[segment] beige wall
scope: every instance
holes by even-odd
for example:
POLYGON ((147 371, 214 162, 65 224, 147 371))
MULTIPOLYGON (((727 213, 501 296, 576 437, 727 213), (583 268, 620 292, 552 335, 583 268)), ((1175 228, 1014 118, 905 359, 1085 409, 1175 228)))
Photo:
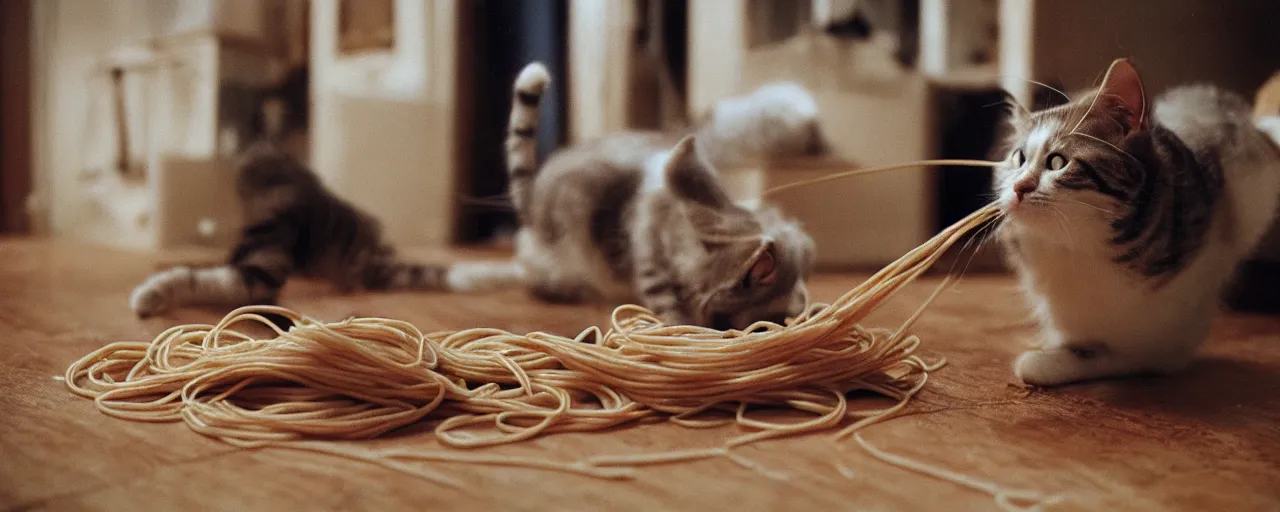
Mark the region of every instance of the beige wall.
POLYGON ((381 220, 391 240, 400 245, 438 245, 452 241, 456 170, 459 166, 456 120, 456 56, 458 0, 397 0, 395 4, 395 51, 346 55, 337 52, 338 1, 317 0, 312 3, 312 159, 317 172, 333 190, 381 220))
MULTIPOLYGON (((313 106, 313 159, 322 178, 335 190, 384 220, 392 239, 405 244, 438 244, 450 239, 454 199, 452 183, 457 156, 454 134, 455 53, 457 8, 456 1, 397 0, 397 40, 402 43, 392 55, 341 56, 336 54, 336 0, 315 0, 312 11, 313 106)), ((156 227, 139 227, 138 219, 173 201, 164 201, 154 179, 138 186, 105 179, 93 190, 83 182, 84 170, 111 169, 115 154, 109 81, 99 68, 111 59, 130 54, 146 56, 141 44, 172 33, 204 32, 270 40, 268 14, 279 0, 43 0, 33 3, 36 149, 32 207, 38 232, 118 246, 146 248, 156 244, 156 227), (105 206, 96 197, 111 197, 105 206)), ((149 129, 141 131, 144 119, 132 119, 135 160, 157 168, 157 155, 142 154, 141 147, 162 147, 185 158, 213 158, 213 81, 193 100, 173 97, 172 91, 155 93, 136 87, 129 93, 130 109, 146 100, 149 129)), ((199 55, 185 79, 199 81, 238 71, 215 63, 209 49, 197 43, 187 52, 199 55)))
POLYGON ((1273 0, 1233 0, 1220 2, 1200 0, 1122 1, 1112 0, 1035 1, 1034 50, 1033 70, 1037 80, 1060 80, 1070 88, 1091 87, 1114 58, 1133 57, 1147 85, 1154 93, 1180 83, 1209 81, 1251 96, 1280 65, 1280 3, 1273 0))
MULTIPOLYGON (((138 228, 133 220, 152 206, 154 191, 147 186, 125 187, 118 183, 100 183, 100 192, 118 197, 114 207, 105 208, 97 202, 82 179, 84 172, 112 167, 116 150, 111 117, 110 83, 102 68, 109 64, 148 56, 143 44, 158 37, 185 32, 216 31, 251 37, 264 31, 263 7, 269 0, 42 0, 33 3, 34 100, 33 127, 35 134, 34 191, 30 203, 37 232, 125 247, 146 247, 154 241, 154 232, 138 228)), ((144 147, 171 146, 187 154, 210 153, 212 134, 202 137, 185 130, 190 126, 166 125, 171 119, 207 119, 213 117, 212 102, 188 101, 184 103, 168 95, 164 87, 146 88, 132 77, 129 97, 135 162, 147 162, 144 147)), ((199 81, 199 77, 217 73, 216 67, 193 66, 185 80, 199 81)), ((197 45, 190 50, 198 62, 206 52, 197 45)), ((212 92, 211 84, 200 92, 206 100, 212 92)))

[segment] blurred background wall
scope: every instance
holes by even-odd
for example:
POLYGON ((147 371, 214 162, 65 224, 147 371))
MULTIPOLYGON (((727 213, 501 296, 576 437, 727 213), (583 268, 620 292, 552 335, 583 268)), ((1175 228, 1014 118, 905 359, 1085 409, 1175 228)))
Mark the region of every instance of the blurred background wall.
MULTIPOLYGON (((501 145, 513 76, 530 59, 548 62, 555 80, 543 112, 539 152, 623 129, 671 129, 703 114, 721 99, 775 80, 796 80, 814 91, 841 163, 722 170, 739 198, 753 201, 766 186, 850 165, 873 165, 936 157, 990 158, 1001 117, 991 105, 1005 88, 1028 105, 1044 106, 1062 99, 1033 80, 1073 93, 1093 85, 1114 57, 1133 56, 1153 91, 1187 81, 1211 81, 1249 96, 1280 66, 1280 1, 1132 0, 436 0, 5 0, 5 98, 4 179, 8 192, 0 195, 6 229, 143 250, 185 245, 222 246, 235 236, 229 157, 262 130, 262 102, 271 97, 299 107, 294 148, 335 191, 382 218, 394 240, 404 245, 439 246, 503 241, 514 225, 510 211, 496 204, 505 187, 501 145)), ((870 267, 889 260, 985 202, 990 176, 984 169, 945 168, 901 172, 845 182, 781 201, 814 231, 826 268, 870 267)))
POLYGON ((1135 1, 1076 0, 1067 2, 1039 0, 1030 3, 1028 24, 1034 36, 1030 44, 1030 67, 1034 78, 1053 81, 1072 91, 1092 86, 1116 55, 1131 56, 1140 67, 1145 84, 1154 91, 1189 82, 1211 82, 1251 98, 1267 78, 1280 69, 1280 33, 1275 24, 1280 21, 1280 2, 1264 0, 1242 0, 1223 2, 1195 0, 1135 1))
POLYGON ((124 154, 132 167, 151 167, 164 154, 209 159, 219 155, 219 120, 228 125, 230 119, 221 119, 220 105, 233 105, 234 95, 221 95, 220 86, 260 80, 281 53, 284 30, 267 22, 281 2, 258 0, 126 0, 107 2, 76 0, 29 1, 31 95, 27 107, 32 116, 32 192, 25 209, 36 232, 120 246, 148 246, 154 242, 154 207, 157 199, 131 171, 118 168, 124 154), (111 71, 121 70, 118 89, 111 71))

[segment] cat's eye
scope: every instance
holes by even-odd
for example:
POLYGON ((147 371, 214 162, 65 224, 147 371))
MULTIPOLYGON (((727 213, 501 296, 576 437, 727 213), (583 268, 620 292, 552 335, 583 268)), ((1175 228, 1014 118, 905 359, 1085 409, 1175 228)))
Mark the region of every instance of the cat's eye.
POLYGON ((1055 171, 1060 170, 1066 167, 1068 162, 1068 159, 1062 155, 1057 153, 1052 153, 1047 160, 1047 169, 1055 171))
POLYGON ((1020 167, 1024 164, 1026 160, 1024 152, 1020 149, 1013 151, 1010 157, 1013 163, 1016 167, 1020 167))

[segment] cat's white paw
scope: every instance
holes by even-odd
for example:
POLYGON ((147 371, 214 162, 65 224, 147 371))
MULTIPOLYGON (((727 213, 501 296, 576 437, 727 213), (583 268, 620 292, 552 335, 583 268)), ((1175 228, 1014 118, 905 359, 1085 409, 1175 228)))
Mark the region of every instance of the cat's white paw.
POLYGON ((1023 383, 1038 386, 1055 386, 1069 383, 1089 377, 1080 372, 1078 358, 1069 352, 1063 351, 1052 351, 1032 350, 1023 353, 1015 362, 1014 371, 1017 378, 1023 383))
POLYGON ((1170 375, 1181 371, 1190 364, 1194 351, 1175 347, 1155 353, 1121 353, 1109 352, 1105 347, 1091 350, 1083 347, 1060 347, 1027 351, 1016 360, 1014 366, 1015 375, 1025 384, 1040 386, 1055 386, 1102 378, 1120 377, 1138 374, 1157 374, 1170 375))
POLYGON ((170 309, 172 296, 170 283, 176 280, 189 279, 190 269, 179 267, 151 276, 133 291, 130 298, 130 307, 139 317, 144 318, 161 314, 170 309))
POLYGON ((144 285, 135 288, 130 298, 130 305, 132 310, 141 318, 145 318, 163 313, 168 309, 168 297, 157 287, 144 285))

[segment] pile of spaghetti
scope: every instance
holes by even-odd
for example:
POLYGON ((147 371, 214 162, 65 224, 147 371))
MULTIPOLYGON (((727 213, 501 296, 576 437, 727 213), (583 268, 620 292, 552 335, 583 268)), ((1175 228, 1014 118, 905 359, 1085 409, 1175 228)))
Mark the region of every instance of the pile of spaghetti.
POLYGON ((66 369, 65 382, 75 393, 94 398, 100 411, 119 418, 147 421, 183 421, 193 430, 237 445, 298 447, 352 456, 388 465, 398 458, 526 465, 606 477, 623 476, 630 466, 726 455, 731 447, 773 437, 845 427, 837 435, 846 435, 899 409, 924 385, 932 366, 914 354, 920 340, 906 332, 923 307, 898 329, 867 329, 858 324, 878 306, 923 272, 969 231, 999 216, 990 206, 953 225, 829 305, 817 305, 783 325, 760 323, 744 331, 720 331, 687 326, 667 326, 638 306, 618 307, 607 330, 592 327, 573 338, 543 333, 515 334, 495 329, 424 333, 406 322, 380 318, 358 318, 323 324, 278 307, 249 307, 232 312, 218 324, 172 327, 150 342, 117 342, 90 353, 66 369), (628 457, 599 457, 569 464, 488 456, 457 450, 369 454, 316 443, 317 439, 366 439, 424 419, 438 419, 434 432, 441 443, 455 447, 474 447, 516 442, 546 433, 599 430, 656 416, 687 427, 737 422, 745 432, 717 449, 628 457), (864 389, 899 401, 887 409, 854 412, 845 395, 864 389), (805 421, 772 422, 750 417, 746 409, 758 406, 789 408, 812 415, 805 421), (276 337, 261 340, 231 329, 237 323, 251 321, 276 329, 276 337), (296 325, 284 332, 260 315, 266 311, 290 317, 296 325))

